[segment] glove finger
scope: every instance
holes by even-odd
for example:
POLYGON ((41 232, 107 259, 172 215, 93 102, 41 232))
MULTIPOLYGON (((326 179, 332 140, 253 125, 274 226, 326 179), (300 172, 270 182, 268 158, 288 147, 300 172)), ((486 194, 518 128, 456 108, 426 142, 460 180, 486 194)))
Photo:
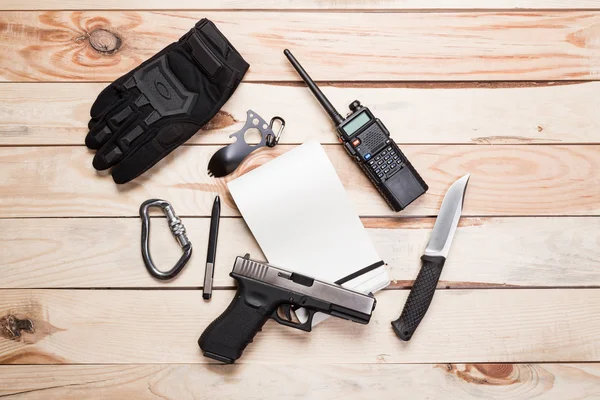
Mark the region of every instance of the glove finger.
POLYGON ((123 153, 118 146, 113 144, 114 145, 105 146, 102 151, 98 151, 95 155, 93 159, 92 165, 96 170, 101 171, 108 169, 112 166, 119 162, 119 160, 123 157, 123 153))
POLYGON ((86 146, 90 149, 94 150, 98 149, 112 137, 113 133, 111 129, 102 121, 94 126, 89 132, 86 136, 85 141, 86 146))
POLYGON ((120 107, 115 107, 100 121, 92 128, 86 137, 86 144, 89 149, 98 149, 113 139, 119 136, 118 132, 126 125, 129 124, 131 119, 137 115, 136 108, 132 107, 131 96, 127 96, 127 99, 121 102, 120 107))
POLYGON ((88 128, 90 131, 95 129, 98 124, 102 124, 105 120, 107 115, 114 114, 115 110, 119 109, 124 107, 124 103, 129 103, 132 94, 127 92, 126 93, 122 93, 117 97, 115 97, 111 103, 104 106, 104 108, 97 114, 93 114, 91 118, 88 123, 88 128))
POLYGON ((94 168, 98 170, 105 170, 117 164, 127 153, 132 143, 144 133, 143 129, 138 124, 132 123, 122 131, 121 137, 115 141, 112 141, 101 148, 94 156, 93 163, 94 168))
POLYGON ((156 147, 154 141, 150 141, 139 148, 128 157, 124 159, 112 169, 113 180, 118 184, 127 183, 144 172, 161 159, 162 158, 155 159, 160 153, 156 147))
POLYGON ((96 118, 103 114, 107 108, 112 108, 115 103, 119 103, 124 96, 123 87, 122 89, 121 83, 125 76, 122 76, 112 83, 103 89, 97 97, 92 106, 90 110, 90 115, 92 119, 96 118))
MULTIPOLYGON (((120 184, 128 182, 140 175, 150 168, 180 145, 196 133, 199 128, 197 124, 184 123, 180 123, 175 125, 167 125, 161 128, 153 139, 149 140, 138 148, 137 146, 131 153, 126 155, 112 170, 112 175, 115 183, 120 184)), ((155 134, 151 133, 144 138, 153 136, 155 134)))
POLYGON ((141 137, 144 132, 138 123, 141 113, 136 109, 132 108, 132 104, 128 104, 125 108, 117 111, 107 118, 105 128, 98 132, 102 133, 109 129, 114 132, 109 139, 102 142, 100 149, 97 152, 93 160, 93 166, 98 170, 103 170, 109 168, 119 162, 127 153, 133 141, 141 137))

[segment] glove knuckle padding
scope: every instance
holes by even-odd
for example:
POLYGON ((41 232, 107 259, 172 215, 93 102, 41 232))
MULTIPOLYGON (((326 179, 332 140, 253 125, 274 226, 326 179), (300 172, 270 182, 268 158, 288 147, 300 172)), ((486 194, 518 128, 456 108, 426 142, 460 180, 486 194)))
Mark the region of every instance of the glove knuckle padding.
MULTIPOLYGON (((140 70, 135 71, 134 75, 125 84, 126 89, 136 86, 154 110, 148 118, 160 118, 166 116, 185 114, 189 114, 192 107, 197 100, 198 94, 188 91, 170 69, 167 64, 166 56, 163 55, 140 70)), ((156 120, 149 122, 145 122, 149 125, 156 120)), ((145 103, 144 98, 140 100, 145 103)))
POLYGON ((170 45, 132 71, 118 79, 101 92, 91 109, 90 131, 85 139, 88 148, 99 149, 92 163, 96 169, 105 169, 114 166, 112 173, 116 183, 124 183, 138 176, 191 137, 214 116, 231 95, 248 69, 248 65, 227 40, 209 20, 202 20, 177 42, 170 45))

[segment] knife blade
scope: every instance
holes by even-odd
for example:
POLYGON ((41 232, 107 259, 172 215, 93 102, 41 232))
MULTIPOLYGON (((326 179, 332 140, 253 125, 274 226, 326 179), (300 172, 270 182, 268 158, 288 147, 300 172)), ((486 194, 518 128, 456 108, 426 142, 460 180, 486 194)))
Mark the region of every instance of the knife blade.
POLYGON ((453 239, 463 208, 465 194, 470 175, 467 174, 452 184, 444 198, 429 241, 421 258, 422 264, 421 268, 410 292, 400 317, 391 323, 394 331, 401 340, 406 341, 410 340, 430 305, 453 239))

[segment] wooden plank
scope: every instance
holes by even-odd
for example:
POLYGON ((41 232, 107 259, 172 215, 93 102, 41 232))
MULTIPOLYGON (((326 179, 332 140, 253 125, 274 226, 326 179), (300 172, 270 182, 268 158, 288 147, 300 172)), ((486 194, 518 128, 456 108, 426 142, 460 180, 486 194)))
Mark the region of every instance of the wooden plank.
MULTIPOLYGON (((246 172, 293 147, 281 145, 274 149, 260 149, 244 162, 230 178, 221 179, 209 178, 205 171, 208 160, 218 148, 214 146, 185 146, 178 149, 145 175, 125 185, 116 186, 110 177, 96 173, 91 165, 92 153, 83 147, 0 147, 0 217, 79 216, 137 216, 140 203, 149 198, 161 197, 172 202, 180 216, 209 216, 214 196, 218 192, 223 198, 223 216, 239 215, 226 186, 226 181, 246 172)), ((466 173, 472 173, 463 216, 567 215, 597 215, 600 210, 600 145, 529 146, 525 145, 485 146, 422 146, 404 145, 402 149, 429 185, 429 191, 400 214, 404 216, 426 216, 437 215, 442 199, 451 183, 466 173)), ((395 215, 367 179, 340 146, 324 146, 328 155, 360 216, 395 215)))
MULTIPOLYGON (((600 318, 596 315, 600 302, 600 289, 504 289, 500 290, 440 290, 411 342, 400 342, 388 323, 397 318, 406 299, 408 290, 379 292, 377 307, 370 323, 366 326, 335 318, 329 319, 308 333, 281 326, 272 321, 268 322, 245 352, 242 363, 288 364, 389 363, 520 362, 584 362, 600 360, 600 318)), ((206 363, 211 361, 202 356, 196 341, 207 325, 225 310, 233 295, 233 291, 217 291, 210 302, 203 302, 199 290, 15 290, 0 290, 0 318, 12 316, 20 320, 31 319, 36 333, 23 332, 19 340, 9 339, 6 329, 0 337, 0 364, 128 363, 206 363)))
MULTIPOLYGON (((600 287, 600 218, 541 218, 462 218, 438 288, 463 288, 520 286, 525 287, 600 287)), ((0 240, 0 288, 59 288, 120 287, 124 288, 165 287, 164 283, 153 280, 144 268, 139 249, 140 222, 137 218, 3 219, 0 240)), ((363 221, 380 256, 385 261, 393 282, 390 288, 409 287, 420 269, 420 257, 429 238, 434 220, 405 218, 397 219, 368 218, 363 221)), ((265 259, 242 219, 228 218, 221 221, 214 285, 221 287, 230 287, 235 285, 229 276, 235 257, 249 252, 255 259, 265 259)), ((185 218, 184 222, 194 247, 193 257, 180 276, 167 287, 202 287, 209 221, 205 218, 185 218)), ((156 263, 164 270, 174 264, 181 251, 171 235, 164 218, 152 219, 151 252, 156 263)))
POLYGON ((71 400, 103 398, 170 399, 197 399, 199 394, 209 396, 209 389, 218 390, 218 399, 239 399, 242 390, 246 399, 312 398, 332 399, 396 398, 400 394, 415 400, 437 398, 441 392, 446 398, 475 399, 487 398, 536 399, 570 399, 593 398, 600 390, 600 364, 345 364, 333 366, 314 365, 309 368, 292 365, 200 365, 196 364, 164 365, 78 365, 52 366, 46 365, 0 366, 0 396, 47 400, 52 399, 71 400))
MULTIPOLYGON (((383 121, 398 143, 457 143, 494 144, 599 143, 600 119, 597 104, 589 99, 594 98, 600 89, 600 81, 573 85, 545 85, 508 88, 506 84, 478 86, 466 90, 464 85, 453 88, 432 84, 406 88, 391 84, 387 87, 353 87, 347 84, 335 87, 324 86, 323 91, 340 110, 357 97, 383 121)), ((101 83, 5 83, 0 86, 0 145, 28 145, 83 144, 92 103, 105 84, 101 83)), ((267 119, 278 114, 286 119, 287 125, 281 143, 296 144, 311 139, 319 140, 324 143, 338 143, 331 122, 306 87, 243 83, 211 124, 187 143, 202 144, 227 144, 231 142, 228 136, 242 128, 246 119, 246 110, 253 109, 267 119)))
POLYGON ((246 81, 299 80, 298 76, 283 55, 281 50, 290 47, 316 80, 356 81, 425 80, 595 80, 600 76, 599 11, 554 12, 402 13, 332 13, 222 12, 31 11, 27 12, 6 12, 0 15, 0 63, 5 67, 0 72, 0 81, 111 81, 147 59, 191 28, 195 21, 205 17, 213 20, 251 65, 246 81), (106 30, 115 35, 112 46, 105 39, 95 50, 90 44, 89 36, 104 35, 106 30))
POLYGON ((205 0, 200 3, 192 0, 177 0, 168 2, 157 0, 129 0, 125 2, 114 0, 107 0, 100 2, 96 0, 60 0, 49 3, 40 3, 33 0, 4 0, 0 9, 5 10, 107 10, 111 9, 152 10, 193 9, 214 10, 306 10, 316 9, 321 10, 433 10, 446 9, 460 10, 505 9, 509 10, 518 9, 595 9, 599 8, 597 1, 593 0, 576 0, 568 2, 553 0, 500 0, 488 1, 483 4, 476 0, 387 0, 367 1, 305 0, 301 2, 289 0, 265 0, 249 2, 240 0, 205 0))

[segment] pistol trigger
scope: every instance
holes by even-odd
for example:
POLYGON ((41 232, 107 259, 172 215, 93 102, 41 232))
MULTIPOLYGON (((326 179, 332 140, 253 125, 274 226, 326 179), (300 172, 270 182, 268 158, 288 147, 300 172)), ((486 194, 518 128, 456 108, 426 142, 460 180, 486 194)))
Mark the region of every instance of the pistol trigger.
POLYGON ((293 309, 288 305, 281 305, 272 313, 271 317, 277 322, 282 325, 287 326, 301 330, 305 331, 310 332, 312 327, 311 324, 312 318, 309 316, 309 320, 304 323, 299 322, 297 319, 292 316, 293 309), (281 316, 287 317, 289 315, 290 319, 285 319, 281 316))
POLYGON ((280 306, 281 308, 281 310, 287 319, 288 321, 292 321, 291 309, 291 305, 289 304, 284 304, 280 306))
POLYGON ((314 315, 317 311, 310 309, 306 309, 308 313, 307 320, 303 323, 298 317, 298 322, 289 325, 292 326, 296 328, 307 332, 311 332, 312 328, 312 323, 313 317, 314 315))

